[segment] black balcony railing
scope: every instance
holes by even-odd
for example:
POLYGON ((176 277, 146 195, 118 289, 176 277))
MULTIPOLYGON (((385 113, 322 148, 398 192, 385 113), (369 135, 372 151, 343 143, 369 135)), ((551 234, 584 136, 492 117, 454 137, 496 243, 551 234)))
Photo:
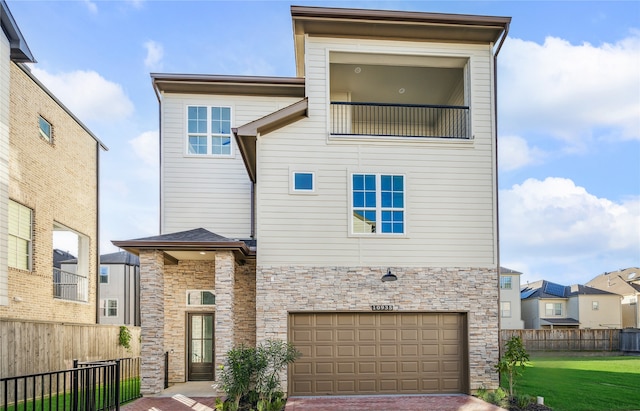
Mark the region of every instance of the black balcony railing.
POLYGON ((81 301, 86 302, 88 299, 88 281, 87 277, 78 274, 65 271, 57 268, 53 268, 53 292, 54 298, 76 301, 81 301))
POLYGON ((331 135, 338 135, 418 137, 430 137, 464 139, 469 139, 469 106, 397 104, 350 102, 331 102, 331 135))

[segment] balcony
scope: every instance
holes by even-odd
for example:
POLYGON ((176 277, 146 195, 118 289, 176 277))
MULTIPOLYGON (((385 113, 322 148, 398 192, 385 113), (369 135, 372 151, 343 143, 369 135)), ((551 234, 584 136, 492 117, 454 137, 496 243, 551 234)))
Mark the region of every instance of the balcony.
POLYGON ((84 276, 56 268, 53 268, 53 294, 54 298, 67 300, 84 302, 88 301, 88 280, 86 276, 84 276))
POLYGON ((331 135, 362 136, 429 137, 459 139, 469 139, 469 106, 463 106, 371 103, 336 102, 331 102, 331 135))

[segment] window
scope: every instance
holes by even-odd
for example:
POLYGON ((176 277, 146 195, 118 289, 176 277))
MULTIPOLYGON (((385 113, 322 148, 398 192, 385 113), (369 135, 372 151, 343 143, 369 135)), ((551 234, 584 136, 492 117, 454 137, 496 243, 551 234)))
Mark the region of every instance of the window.
POLYGON ((599 310, 599 302, 597 301, 592 301, 592 310, 599 310))
POLYGON ((352 174, 352 233, 357 234, 405 234, 404 196, 404 176, 400 175, 365 174, 352 174))
POLYGON ((50 142, 51 142, 52 138, 52 128, 50 123, 46 120, 43 117, 39 116, 39 132, 41 137, 46 140, 50 142))
POLYGON ((213 290, 187 290, 187 305, 192 306, 198 306, 215 305, 215 294, 213 290))
POLYGON ((11 267, 24 270, 31 270, 32 228, 32 211, 31 209, 9 199, 8 246, 8 265, 11 267))
POLYGON ((500 288, 503 289, 512 289, 512 277, 510 276, 501 276, 500 281, 500 288))
POLYGON ((109 282, 109 266, 103 265, 101 265, 100 268, 100 284, 108 284, 109 282))
POLYGON ((231 147, 232 142, 231 129, 231 107, 187 106, 187 154, 192 155, 231 156, 232 152, 231 147))
POLYGON ((315 172, 309 171, 292 171, 291 174, 290 193, 299 194, 315 194, 315 172))
POLYGON ((501 317, 511 317, 511 302, 507 301, 503 302, 501 302, 501 317))
POLYGON ((104 299, 102 305, 102 316, 105 317, 117 317, 118 313, 118 303, 117 299, 104 299))
POLYGON ((545 306, 545 314, 547 317, 556 316, 561 316, 562 314, 562 304, 560 303, 546 303, 545 306))

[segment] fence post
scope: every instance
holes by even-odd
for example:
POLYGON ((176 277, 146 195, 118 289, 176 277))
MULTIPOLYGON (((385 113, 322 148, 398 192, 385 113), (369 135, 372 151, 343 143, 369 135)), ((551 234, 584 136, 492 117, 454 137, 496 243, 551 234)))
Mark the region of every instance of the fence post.
POLYGON ((120 385, 121 379, 120 372, 121 368, 120 363, 120 359, 115 360, 115 411, 119 411, 120 407, 119 406, 121 401, 120 400, 120 385))
POLYGON ((79 385, 78 376, 78 360, 74 358, 73 362, 72 379, 72 410, 79 410, 78 397, 78 389, 79 391, 78 383, 79 385))

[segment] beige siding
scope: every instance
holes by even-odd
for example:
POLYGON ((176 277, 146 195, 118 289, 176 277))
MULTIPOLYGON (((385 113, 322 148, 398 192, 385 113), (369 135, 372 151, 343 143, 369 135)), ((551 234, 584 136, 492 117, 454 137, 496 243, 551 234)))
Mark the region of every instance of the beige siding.
POLYGON ((8 191, 9 177, 8 173, 9 165, 9 107, 10 63, 10 49, 8 40, 4 34, 0 37, 0 306, 5 306, 9 304, 8 299, 8 289, 7 254, 8 240, 7 236, 8 230, 8 191))
POLYGON ((569 305, 569 317, 575 318, 579 320, 581 329, 595 329, 622 328, 621 301, 621 297, 617 295, 595 294, 596 295, 587 294, 571 297, 569 305), (598 310, 593 310, 593 302, 598 302, 598 310))
MULTIPOLYGON (((306 78, 309 103, 309 117, 276 132, 259 137, 258 145, 257 224, 259 244, 258 259, 263 265, 297 264, 304 265, 333 265, 458 266, 495 267, 497 261, 494 150, 492 111, 492 56, 489 46, 436 44, 359 40, 356 44, 351 40, 308 38, 306 44, 306 78), (469 87, 473 140, 467 141, 392 139, 371 140, 328 136, 327 108, 329 103, 328 76, 329 50, 353 52, 392 53, 465 57, 469 58, 469 87), (349 182, 351 172, 380 172, 406 175, 406 236, 394 238, 385 237, 367 238, 349 235, 349 182), (304 196, 289 194, 289 168, 304 171, 306 165, 313 165, 317 181, 316 195, 304 196)), ((460 98, 460 91, 453 98, 460 98)))
POLYGON ((520 274, 511 273, 508 275, 503 275, 502 277, 510 276, 512 283, 511 289, 500 289, 500 301, 503 302, 507 301, 511 303, 511 317, 500 317, 500 329, 524 329, 524 323, 522 319, 522 315, 520 293, 520 274))
POLYGON ((161 151, 162 155, 161 176, 161 233, 177 232, 201 227, 230 238, 248 238, 251 230, 250 214, 251 206, 251 185, 242 158, 234 141, 232 142, 234 154, 231 158, 186 156, 186 108, 190 105, 213 105, 228 106, 232 107, 232 127, 238 127, 278 110, 298 100, 291 98, 271 98, 228 96, 203 96, 164 94, 162 105, 162 134, 161 151))

